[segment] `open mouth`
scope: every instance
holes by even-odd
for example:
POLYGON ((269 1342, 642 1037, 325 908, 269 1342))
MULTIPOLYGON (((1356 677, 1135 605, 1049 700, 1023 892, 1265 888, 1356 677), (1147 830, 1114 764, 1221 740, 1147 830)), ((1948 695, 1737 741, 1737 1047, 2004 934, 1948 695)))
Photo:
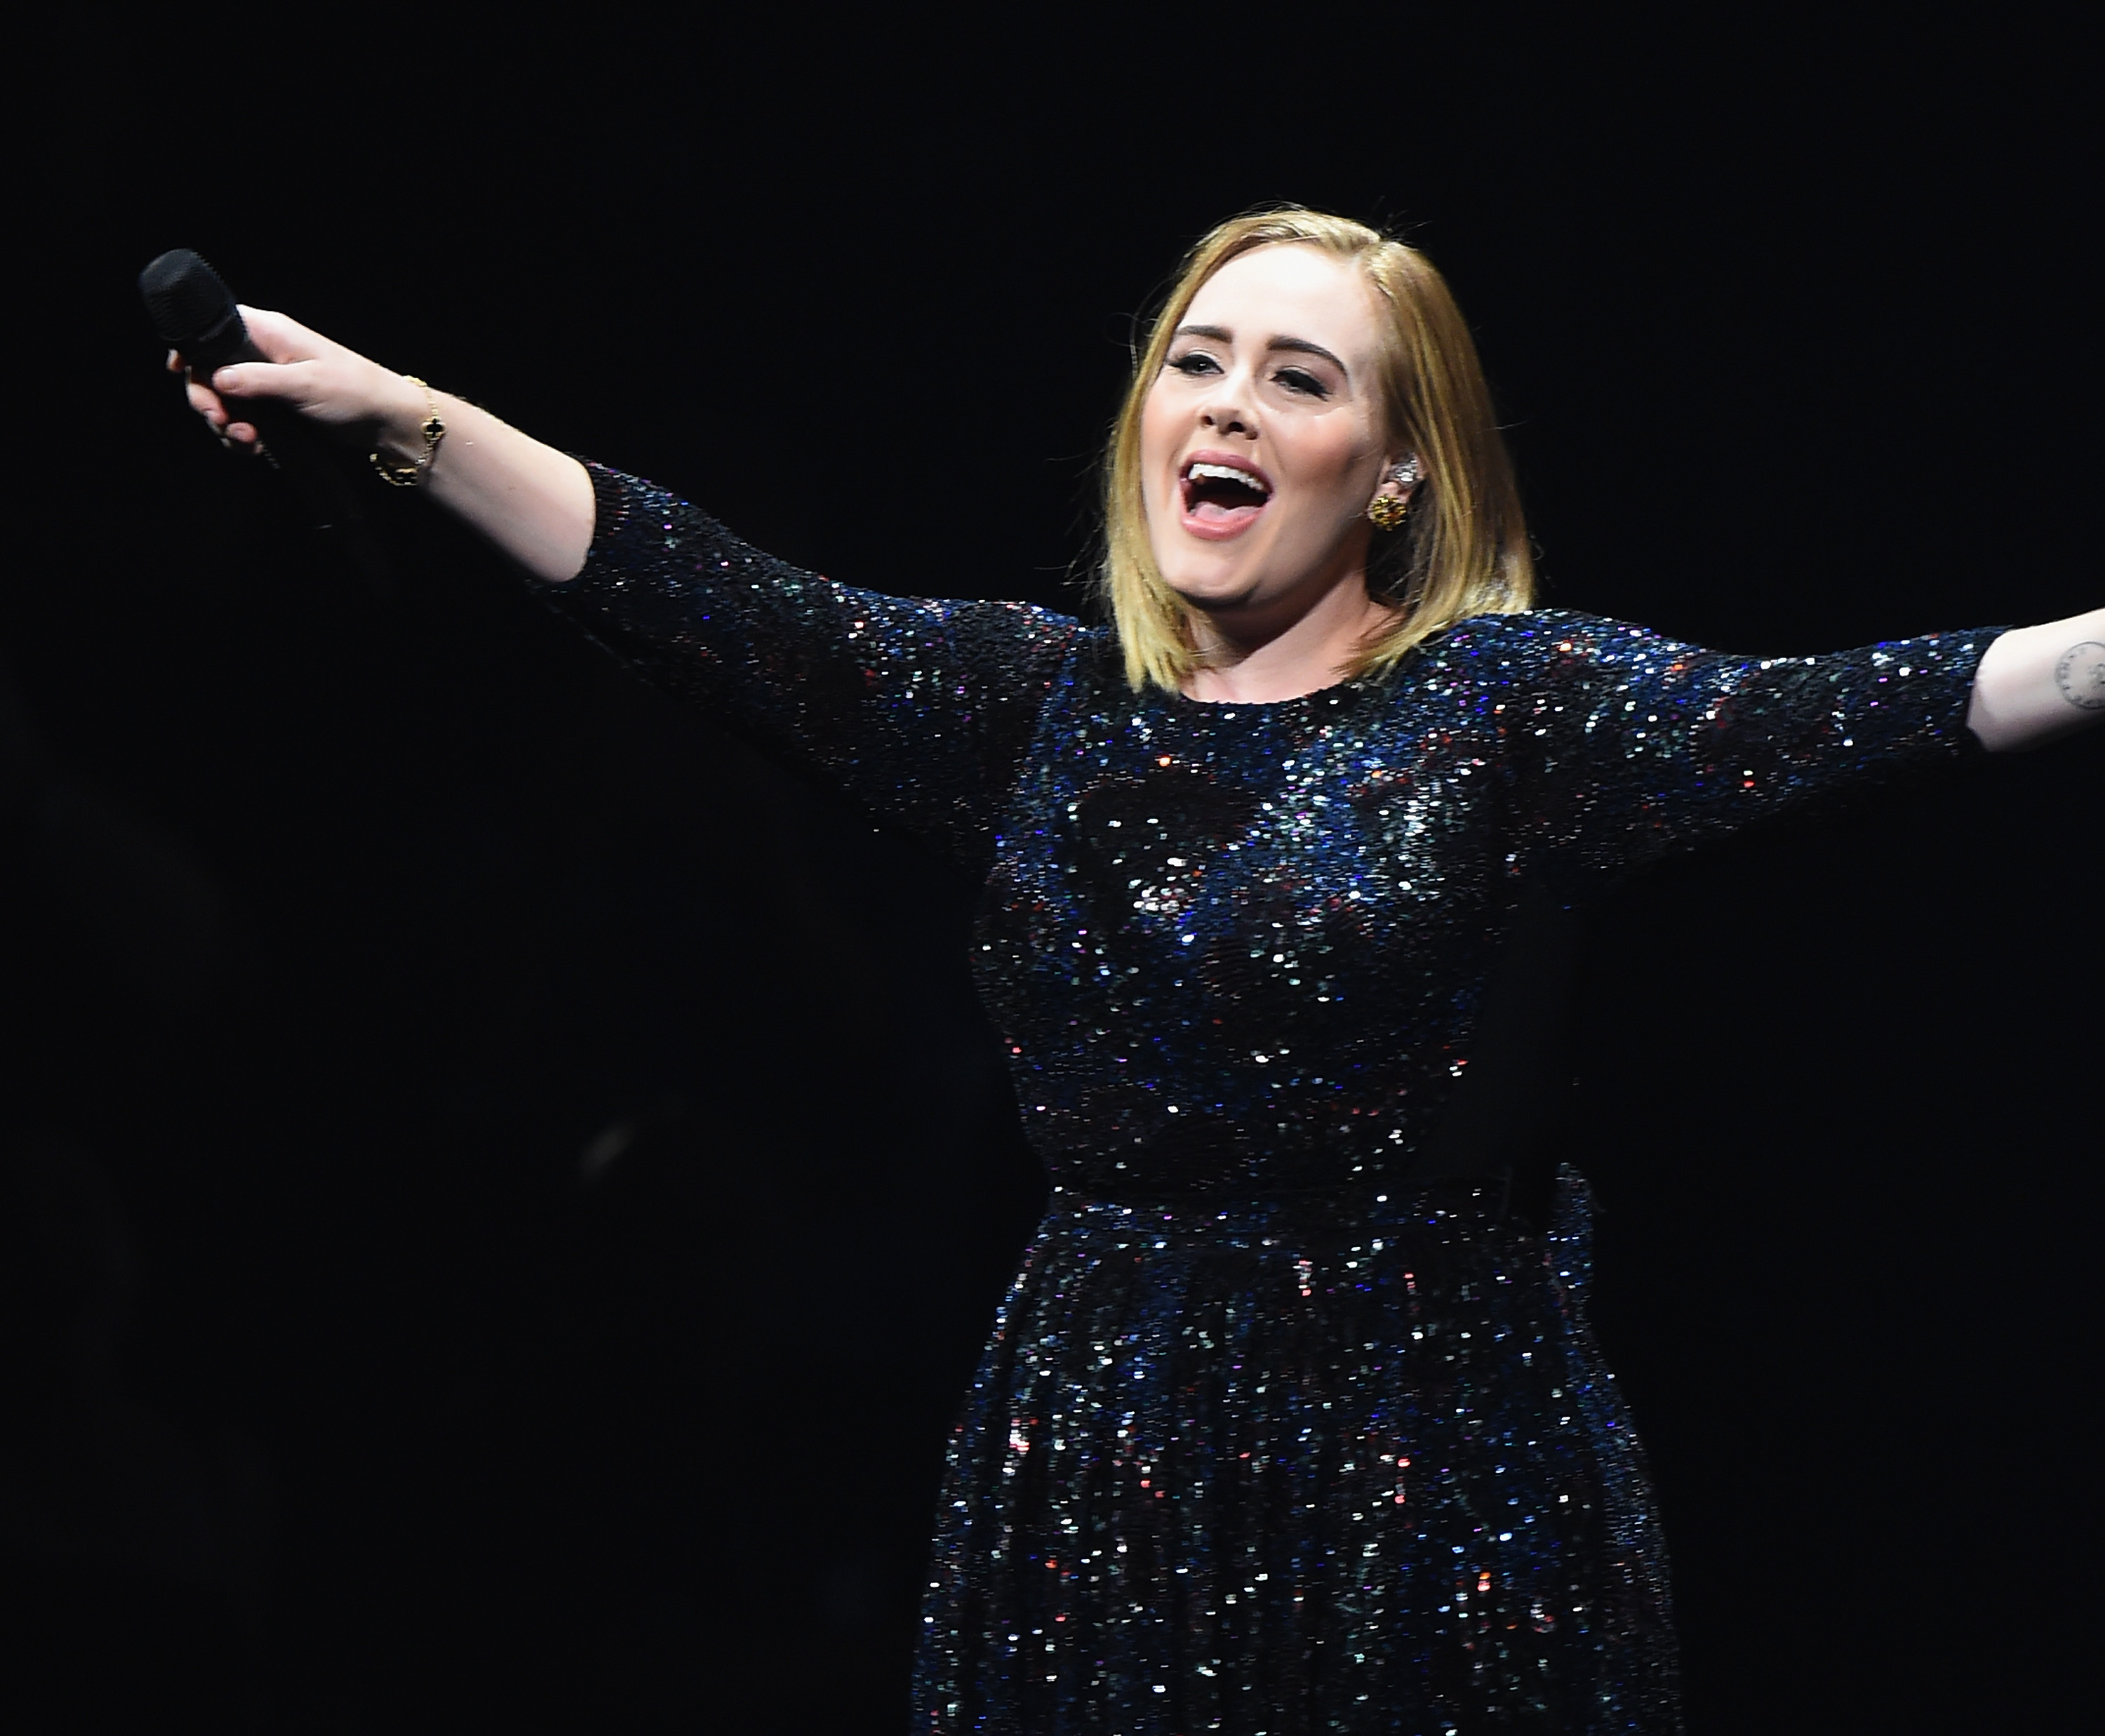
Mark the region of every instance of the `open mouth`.
POLYGON ((1189 528, 1218 534, 1238 530, 1253 521, 1269 500, 1271 490, 1267 481, 1255 471, 1237 465, 1208 461, 1194 461, 1187 465, 1181 477, 1185 521, 1189 528))

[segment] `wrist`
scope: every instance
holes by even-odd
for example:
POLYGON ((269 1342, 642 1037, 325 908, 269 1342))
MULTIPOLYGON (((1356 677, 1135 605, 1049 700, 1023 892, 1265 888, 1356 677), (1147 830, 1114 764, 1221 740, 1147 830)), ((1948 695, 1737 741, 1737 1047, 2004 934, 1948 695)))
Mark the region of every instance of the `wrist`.
POLYGON ((395 376, 401 391, 390 393, 391 406, 378 431, 369 463, 382 479, 396 486, 415 487, 427 481, 446 429, 436 392, 423 381, 413 376, 395 376))
POLYGON ((419 430, 431 413, 427 392, 408 377, 390 373, 382 391, 373 436, 375 450, 388 462, 400 464, 413 463, 422 456, 425 443, 419 430))

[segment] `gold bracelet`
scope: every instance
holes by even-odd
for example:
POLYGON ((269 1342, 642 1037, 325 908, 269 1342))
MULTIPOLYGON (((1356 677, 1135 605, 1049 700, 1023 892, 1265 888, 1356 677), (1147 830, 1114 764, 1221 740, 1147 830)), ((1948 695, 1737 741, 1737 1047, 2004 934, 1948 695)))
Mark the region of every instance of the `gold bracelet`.
POLYGON ((414 376, 404 376, 409 382, 422 389, 427 396, 429 414, 418 427, 423 443, 422 452, 409 464, 391 464, 377 449, 369 454, 372 465, 382 479, 394 486, 413 488, 420 485, 428 474, 446 429, 440 416, 434 392, 426 382, 414 376))

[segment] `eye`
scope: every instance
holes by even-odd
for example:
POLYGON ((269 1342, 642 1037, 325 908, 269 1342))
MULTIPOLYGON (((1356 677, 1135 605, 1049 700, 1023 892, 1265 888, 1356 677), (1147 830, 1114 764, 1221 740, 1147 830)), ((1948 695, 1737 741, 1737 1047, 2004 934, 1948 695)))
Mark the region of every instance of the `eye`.
POLYGON ((1195 351, 1169 361, 1166 365, 1169 369, 1181 373, 1188 378, 1220 372, 1218 364, 1206 352, 1195 351))
POLYGON ((1274 378, 1291 391, 1318 398, 1327 398, 1330 394, 1329 389, 1320 379, 1304 370, 1296 368, 1286 368, 1280 370, 1274 378))

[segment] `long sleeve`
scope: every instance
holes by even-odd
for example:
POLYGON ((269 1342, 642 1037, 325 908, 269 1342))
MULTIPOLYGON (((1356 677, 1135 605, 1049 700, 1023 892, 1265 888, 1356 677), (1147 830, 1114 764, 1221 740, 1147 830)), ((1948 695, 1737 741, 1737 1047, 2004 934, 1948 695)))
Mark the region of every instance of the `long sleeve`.
POLYGON ((702 512, 656 486, 595 465, 590 467, 598 508, 594 539, 583 572, 565 584, 537 588, 550 603, 639 672, 779 757, 843 791, 874 816, 932 839, 971 866, 981 867, 1050 685, 1083 629, 1073 620, 1035 607, 1008 603, 902 599, 834 583, 754 551, 702 512))
MULTIPOLYGON (((1974 671, 2000 628, 1937 634, 1823 655, 1759 659, 1711 653, 1633 626, 1562 611, 1536 611, 1499 620, 1477 654, 1495 655, 1504 677, 1489 702, 1506 710, 1499 722, 1511 748, 1516 808, 1528 854, 1558 879, 1586 879, 1639 866, 1670 851, 1816 804, 1866 784, 1917 776, 1979 750, 1964 723, 1974 671)), ((1478 621, 1459 630, 1468 635, 1490 625, 1478 621)))

